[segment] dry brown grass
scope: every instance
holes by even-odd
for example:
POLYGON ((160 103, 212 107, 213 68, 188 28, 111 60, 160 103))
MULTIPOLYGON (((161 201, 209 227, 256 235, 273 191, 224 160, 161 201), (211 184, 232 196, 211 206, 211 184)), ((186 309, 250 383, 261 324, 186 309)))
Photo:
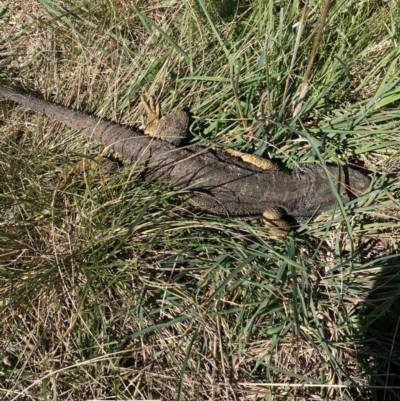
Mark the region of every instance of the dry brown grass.
MULTIPOLYGON (((5 400, 152 399, 269 400, 369 400, 372 385, 398 385, 398 360, 383 364, 398 351, 396 324, 398 305, 399 226, 398 184, 398 118, 392 114, 390 132, 380 134, 385 147, 374 146, 380 121, 367 117, 354 128, 348 120, 334 123, 337 130, 371 131, 371 136, 346 135, 346 145, 332 137, 320 149, 340 148, 342 157, 363 165, 370 171, 388 175, 388 189, 379 190, 386 180, 378 178, 375 190, 358 205, 350 220, 354 249, 344 247, 350 235, 341 215, 325 223, 312 222, 285 241, 269 241, 258 226, 196 214, 166 187, 140 182, 139 172, 127 166, 111 173, 102 168, 101 157, 108 151, 57 123, 7 102, 0 111, 2 221, 0 225, 0 398, 5 400), (381 382, 370 378, 383 370, 366 369, 381 362, 386 373, 381 382)), ((164 101, 165 111, 190 105, 198 123, 193 132, 207 140, 252 147, 254 139, 240 124, 231 129, 237 119, 228 76, 229 61, 245 67, 236 72, 240 89, 250 97, 260 89, 251 85, 264 39, 247 13, 234 24, 245 31, 252 22, 255 32, 245 46, 235 43, 235 27, 228 21, 219 24, 219 35, 235 57, 225 60, 217 37, 199 28, 204 24, 192 2, 137 2, 141 13, 154 23, 148 29, 128 1, 51 3, 58 12, 50 13, 43 2, 12 0, 2 21, 0 36, 0 64, 4 84, 18 86, 59 103, 130 125, 138 125, 141 108, 138 101, 140 93, 154 94, 164 101), (162 32, 168 34, 185 54, 168 42, 162 32), (214 76, 215 80, 193 79, 197 76, 214 76)), ((390 60, 375 74, 369 74, 379 59, 389 56, 389 41, 381 36, 383 24, 376 24, 375 43, 370 43, 360 57, 341 55, 351 66, 351 91, 339 94, 328 111, 315 104, 304 122, 320 140, 314 120, 327 121, 324 128, 331 129, 329 121, 361 106, 355 100, 370 99, 387 75, 390 60), (362 84, 368 73, 371 81, 362 84)), ((275 131, 271 132, 269 151, 288 164, 312 159, 308 141, 275 131)), ((310 98, 327 85, 330 69, 316 75, 310 98)), ((280 70, 271 69, 272 83, 278 92, 287 80, 279 78, 280 70)), ((271 65, 285 57, 276 45, 269 54, 271 65)), ((302 58, 293 76, 300 74, 308 59, 302 58)), ((315 27, 319 16, 314 9, 309 22, 315 27)), ((323 153, 328 160, 335 160, 335 150, 323 153)), ((273 116, 282 125, 290 120, 273 116)), ((277 107, 280 97, 271 92, 277 107)), ((352 40, 350 27, 345 40, 352 40)), ((296 98, 293 86, 290 97, 296 98)))

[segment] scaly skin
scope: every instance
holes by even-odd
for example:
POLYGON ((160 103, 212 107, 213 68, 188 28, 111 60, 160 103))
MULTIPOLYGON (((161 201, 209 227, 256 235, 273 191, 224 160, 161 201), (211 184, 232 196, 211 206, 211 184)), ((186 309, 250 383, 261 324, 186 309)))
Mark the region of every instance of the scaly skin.
MULTIPOLYGON (((150 180, 161 179, 169 184, 174 188, 187 190, 187 197, 190 202, 212 213, 242 218, 254 216, 262 216, 265 210, 272 208, 281 208, 297 220, 302 220, 332 208, 337 200, 327 176, 328 173, 343 203, 345 203, 368 188, 370 180, 355 169, 329 166, 325 169, 319 165, 305 166, 300 169, 280 171, 272 170, 264 170, 228 154, 196 146, 181 148, 172 145, 166 141, 143 135, 139 130, 128 128, 60 106, 5 88, 0 86, 0 95, 53 118, 83 133, 110 148, 127 159, 131 163, 138 163, 145 166, 145 178, 150 180)), ((171 115, 172 119, 162 118, 161 134, 163 138, 182 136, 180 131, 188 126, 188 115, 182 111, 171 115)))

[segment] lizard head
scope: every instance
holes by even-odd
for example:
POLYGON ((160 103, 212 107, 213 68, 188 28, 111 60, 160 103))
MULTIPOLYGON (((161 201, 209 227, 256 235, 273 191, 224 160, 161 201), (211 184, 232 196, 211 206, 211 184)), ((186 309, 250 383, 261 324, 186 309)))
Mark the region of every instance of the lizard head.
POLYGON ((370 184, 370 179, 358 171, 354 169, 346 167, 312 165, 304 167, 298 172, 297 180, 302 188, 303 197, 293 197, 293 202, 285 210, 298 221, 304 220, 315 214, 319 214, 333 208, 337 202, 337 197, 333 191, 334 187, 344 204, 358 196, 368 188, 370 184))
MULTIPOLYGON (((339 189, 339 193, 343 201, 346 202, 362 194, 366 190, 367 190, 370 184, 370 179, 359 171, 345 166, 343 167, 327 166, 328 173, 329 173, 333 181, 336 185, 340 184, 339 189)), ((325 175, 326 178, 326 172, 325 175)))
POLYGON ((329 177, 337 190, 343 203, 345 203, 360 195, 370 186, 370 179, 357 170, 348 167, 326 166, 326 170, 321 166, 316 165, 311 167, 311 168, 315 175, 314 192, 319 199, 317 201, 320 205, 319 211, 324 211, 333 207, 336 202, 336 198, 332 191, 332 187, 329 181, 329 177))

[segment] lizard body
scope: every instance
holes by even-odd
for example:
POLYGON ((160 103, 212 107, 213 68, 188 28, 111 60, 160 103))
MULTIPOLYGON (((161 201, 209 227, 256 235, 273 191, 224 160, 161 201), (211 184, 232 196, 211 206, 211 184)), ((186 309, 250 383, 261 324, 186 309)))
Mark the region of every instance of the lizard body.
POLYGON ((174 188, 187 190, 187 196, 190 202, 215 214, 241 218, 256 216, 261 217, 266 210, 272 208, 280 208, 297 220, 303 220, 332 208, 337 201, 327 176, 329 174, 341 198, 344 203, 368 188, 370 180, 358 171, 350 168, 329 166, 325 169, 318 165, 307 166, 293 170, 265 170, 225 153, 193 145, 182 148, 175 146, 179 141, 169 137, 183 136, 181 132, 188 124, 188 115, 183 111, 172 114, 170 119, 162 118, 161 139, 142 134, 139 130, 129 128, 61 106, 6 88, 0 86, 0 95, 30 108, 82 132, 126 158, 131 163, 137 163, 145 166, 144 177, 151 180, 162 179, 174 188))

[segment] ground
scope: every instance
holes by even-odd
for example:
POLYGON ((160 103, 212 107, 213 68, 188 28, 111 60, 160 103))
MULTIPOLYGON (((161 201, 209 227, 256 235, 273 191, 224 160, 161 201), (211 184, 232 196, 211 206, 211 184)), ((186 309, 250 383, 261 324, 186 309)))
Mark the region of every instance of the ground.
POLYGON ((214 400, 400 400, 398 324, 399 318, 399 124, 399 8, 395 2, 370 1, 333 3, 326 20, 321 20, 325 3, 254 1, 75 1, 13 0, 0 6, 1 84, 21 88, 37 96, 130 126, 139 126, 143 111, 139 95, 153 95, 162 105, 163 113, 187 108, 192 114, 191 139, 206 146, 224 147, 270 157, 282 168, 293 168, 305 163, 325 162, 357 166, 372 178, 371 188, 343 210, 333 210, 321 219, 304 222, 285 239, 269 239, 259 221, 237 221, 208 214, 187 206, 182 195, 161 184, 142 182, 138 166, 130 166, 95 142, 53 121, 7 101, 0 100, 0 190, 2 218, 0 224, 0 398, 7 400, 145 399, 214 400), (310 84, 301 110, 295 113, 304 78, 310 84), (314 42, 319 24, 324 27, 319 42, 314 42), (317 56, 310 62, 313 46, 317 56))

